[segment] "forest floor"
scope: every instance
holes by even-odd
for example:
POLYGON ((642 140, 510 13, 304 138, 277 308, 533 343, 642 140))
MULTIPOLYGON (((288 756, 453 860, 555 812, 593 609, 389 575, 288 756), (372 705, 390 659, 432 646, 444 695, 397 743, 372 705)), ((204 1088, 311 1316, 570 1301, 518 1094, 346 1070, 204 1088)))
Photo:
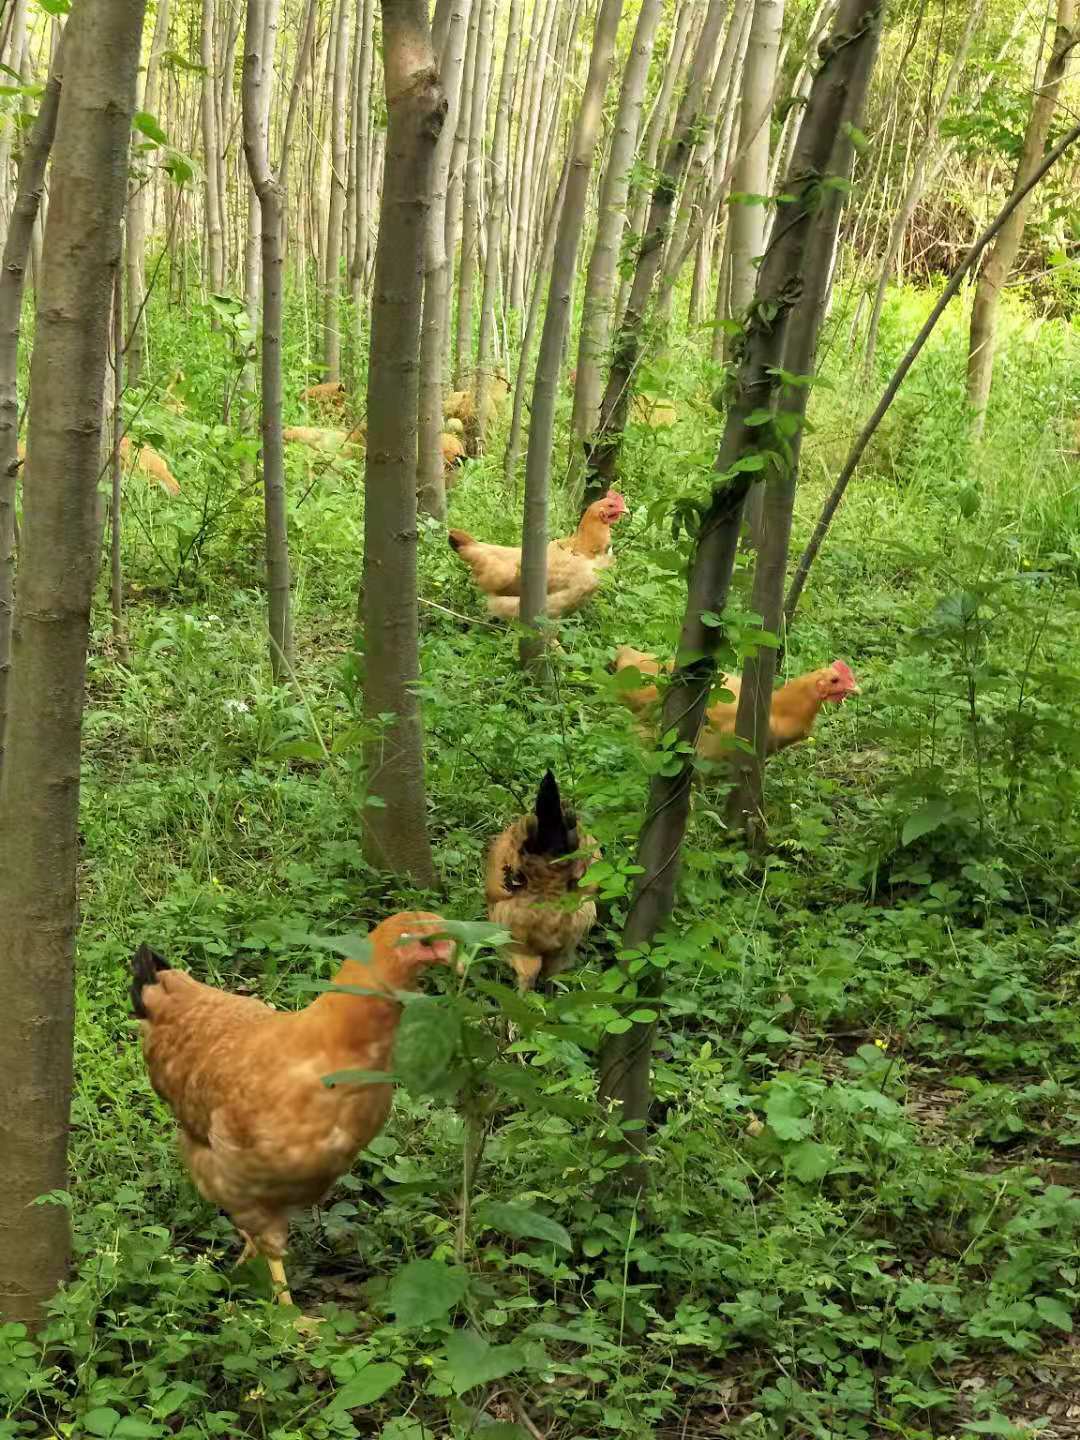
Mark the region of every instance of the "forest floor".
MULTIPOLYGON (((1010 315, 986 442, 973 449, 964 429, 962 317, 948 318, 890 414, 814 571, 783 662, 787 675, 844 657, 864 689, 769 767, 770 855, 759 866, 725 830, 715 784, 696 794, 677 920, 649 962, 663 967, 650 1192, 634 1207, 608 1194, 612 1163, 593 1109, 595 1049, 633 1001, 634 988, 613 965, 649 760, 615 695, 606 663, 619 642, 669 652, 684 600, 685 537, 672 535, 672 502, 706 493, 720 425, 696 348, 681 340, 644 382, 676 404, 676 425, 631 433, 623 485, 632 513, 616 532, 617 564, 593 607, 561 627, 553 697, 521 684, 512 633, 491 625, 436 526, 421 533, 422 665, 432 835, 443 892, 420 897, 363 862, 362 655, 352 631, 362 534, 360 475, 349 464, 323 472, 291 453, 291 526, 298 616, 296 686, 272 688, 263 653, 258 492, 241 478, 251 444, 213 420, 229 368, 228 338, 164 311, 154 318, 158 370, 185 369, 186 418, 142 412, 181 480, 180 500, 130 486, 125 544, 132 664, 117 664, 104 619, 94 634, 85 740, 73 1204, 78 1263, 42 1348, 0 1329, 0 1440, 16 1436, 499 1437, 1004 1435, 1080 1436, 1080 995, 1078 988, 1080 466, 1074 452, 1080 352, 1067 324, 1010 315), (533 1019, 503 1056, 525 1080, 495 1111, 463 1257, 467 1289, 426 1321, 395 1304, 395 1276, 419 1258, 454 1266, 464 1127, 456 1106, 401 1090, 390 1123, 319 1215, 296 1223, 290 1271, 298 1301, 328 1317, 315 1336, 299 1336, 272 1304, 258 1264, 236 1271, 237 1237, 195 1194, 175 1154, 173 1122, 149 1090, 128 1011, 125 960, 141 939, 204 979, 293 1006, 333 960, 309 938, 358 929, 417 899, 462 919, 482 918, 482 852, 550 762, 605 853, 605 923, 555 1000, 532 999, 533 1019), (474 1337, 469 1369, 453 1340, 467 1324, 474 1337)), ((931 298, 903 291, 887 305, 877 375, 864 386, 838 313, 804 458, 795 543, 804 539, 863 410, 923 318, 931 298)), ((468 465, 451 498, 452 522, 493 541, 514 541, 521 495, 505 492, 498 436, 487 458, 468 465)), ((289 356, 290 423, 310 372, 295 329, 289 356)), ((486 994, 481 1023, 498 1032, 498 1002, 486 994)), ((502 979, 498 959, 480 957, 474 975, 502 979)))

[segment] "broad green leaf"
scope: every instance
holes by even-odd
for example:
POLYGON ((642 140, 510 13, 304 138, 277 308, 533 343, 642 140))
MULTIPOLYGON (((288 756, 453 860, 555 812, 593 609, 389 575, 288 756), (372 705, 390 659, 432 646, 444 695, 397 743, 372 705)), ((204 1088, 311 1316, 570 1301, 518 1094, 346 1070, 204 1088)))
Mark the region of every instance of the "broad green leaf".
POLYGON ((512 938, 509 932, 502 927, 485 921, 463 921, 445 920, 437 933, 466 946, 484 946, 499 947, 509 943, 512 938))
POLYGON ((918 810, 908 817, 902 831, 902 845, 906 847, 916 840, 938 828, 953 817, 954 809, 950 800, 934 799, 927 802, 918 810))
POLYGON ((132 123, 135 129, 160 145, 167 145, 168 137, 155 116, 145 111, 139 111, 134 114, 132 123))
POLYGON ((572 1248, 571 1238, 563 1226, 554 1220, 526 1206, 509 1203, 487 1201, 478 1206, 476 1212, 477 1223, 486 1228, 491 1228, 516 1238, 534 1238, 548 1242, 567 1250, 572 1248))
POLYGON ((338 1413, 374 1403, 401 1381, 404 1372, 399 1365, 389 1362, 375 1362, 367 1365, 338 1391, 325 1412, 329 1414, 338 1413))
POLYGON ((100 1437, 108 1437, 112 1436, 121 1417, 118 1411, 109 1407, 96 1407, 86 1413, 82 1420, 82 1426, 90 1435, 100 1437))
POLYGON ((455 1056, 460 1032, 460 1023, 455 1013, 436 1000, 422 999, 406 1007, 397 1031, 393 1055, 394 1068, 411 1095, 418 1096, 434 1090, 444 1078, 455 1056))
POLYGON ((446 1342, 446 1353, 453 1391, 459 1395, 482 1384, 488 1384, 524 1367, 526 1358, 523 1347, 515 1344, 493 1346, 473 1330, 456 1331, 446 1342))
POLYGON ((446 1316, 463 1298, 467 1285, 467 1275, 463 1269, 449 1266, 440 1261, 423 1259, 410 1262, 397 1272, 390 1285, 389 1305, 395 1316, 398 1324, 408 1328, 415 1328, 429 1324, 446 1316))
POLYGON ((812 1131, 812 1122, 806 1116, 806 1103, 798 1093, 785 1086, 774 1087, 770 1091, 766 1105, 766 1119, 775 1136, 782 1141, 799 1141, 805 1139, 812 1131))
POLYGON ((831 1148, 811 1140, 803 1140, 786 1152, 785 1159, 790 1171, 803 1183, 810 1184, 821 1180, 828 1174, 832 1164, 833 1154, 831 1148))
POLYGON ((148 1423, 133 1417, 123 1417, 112 1432, 111 1440, 157 1440, 168 1433, 164 1427, 148 1423))
POLYGON ((1034 1302, 1037 1311, 1042 1318, 1062 1331, 1071 1332, 1073 1328, 1072 1316, 1070 1310, 1060 1301, 1053 1297, 1037 1297, 1034 1302))

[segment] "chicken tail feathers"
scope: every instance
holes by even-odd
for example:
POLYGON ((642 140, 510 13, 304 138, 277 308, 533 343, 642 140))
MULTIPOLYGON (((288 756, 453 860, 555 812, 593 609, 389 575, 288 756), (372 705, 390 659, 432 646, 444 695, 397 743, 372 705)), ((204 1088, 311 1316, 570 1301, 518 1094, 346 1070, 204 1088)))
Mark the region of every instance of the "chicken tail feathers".
POLYGON ((543 777, 538 789, 534 812, 534 817, 530 817, 529 831, 524 847, 534 854, 553 857, 557 857, 573 853, 578 844, 575 814, 563 808, 558 784, 552 771, 548 770, 543 777))
POLYGON ((131 995, 133 1011, 137 1019, 149 1019, 143 1000, 142 992, 145 987, 155 984, 159 972, 170 968, 166 960, 154 951, 144 942, 131 958, 130 969, 132 976, 131 995))

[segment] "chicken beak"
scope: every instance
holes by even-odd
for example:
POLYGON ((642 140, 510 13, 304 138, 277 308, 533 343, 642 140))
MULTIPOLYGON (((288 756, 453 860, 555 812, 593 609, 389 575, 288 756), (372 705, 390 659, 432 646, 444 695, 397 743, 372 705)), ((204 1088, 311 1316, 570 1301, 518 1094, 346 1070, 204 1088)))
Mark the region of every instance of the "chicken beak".
POLYGON ((848 688, 848 694, 859 696, 862 694, 861 687, 856 683, 852 683, 848 688))

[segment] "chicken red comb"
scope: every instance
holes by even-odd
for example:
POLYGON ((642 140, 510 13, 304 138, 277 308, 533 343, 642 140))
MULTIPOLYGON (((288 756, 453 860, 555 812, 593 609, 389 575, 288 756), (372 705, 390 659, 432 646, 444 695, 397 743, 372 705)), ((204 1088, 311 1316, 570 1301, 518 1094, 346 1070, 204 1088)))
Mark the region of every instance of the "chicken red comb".
POLYGON ((848 686, 856 683, 854 674, 846 662, 840 659, 835 659, 832 663, 832 667, 845 682, 848 686))
POLYGON ((616 503, 619 507, 621 513, 626 511, 627 507, 624 497, 618 492, 613 489, 609 489, 604 498, 608 501, 616 503))

